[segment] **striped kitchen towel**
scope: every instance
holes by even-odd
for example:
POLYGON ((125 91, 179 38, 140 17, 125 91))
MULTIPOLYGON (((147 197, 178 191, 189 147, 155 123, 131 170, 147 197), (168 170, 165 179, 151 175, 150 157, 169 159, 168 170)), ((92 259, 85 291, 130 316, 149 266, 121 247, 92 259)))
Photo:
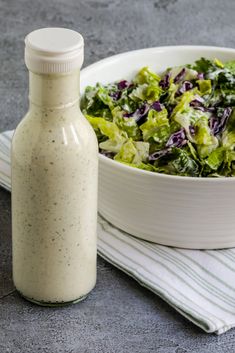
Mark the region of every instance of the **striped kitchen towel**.
MULTIPOLYGON (((98 249, 99 255, 135 279, 142 285, 154 292, 177 310, 181 314, 208 333, 212 332, 220 334, 235 326, 235 249, 202 251, 173 248, 158 245, 135 238, 116 228, 99 216, 98 225, 98 249)), ((10 151, 12 131, 0 133, 0 185, 10 191, 10 151)))

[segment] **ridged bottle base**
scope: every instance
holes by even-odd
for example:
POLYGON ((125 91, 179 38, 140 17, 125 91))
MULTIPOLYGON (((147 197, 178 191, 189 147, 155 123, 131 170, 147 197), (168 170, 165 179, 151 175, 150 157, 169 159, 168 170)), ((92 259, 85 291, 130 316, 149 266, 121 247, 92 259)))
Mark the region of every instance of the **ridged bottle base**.
POLYGON ((87 294, 76 299, 71 301, 63 302, 53 302, 39 301, 32 298, 30 298, 24 295, 19 291, 17 289, 17 291, 20 295, 21 296, 28 301, 29 301, 40 306, 51 307, 61 307, 70 305, 78 303, 81 301, 85 300, 88 295, 89 294, 87 294))

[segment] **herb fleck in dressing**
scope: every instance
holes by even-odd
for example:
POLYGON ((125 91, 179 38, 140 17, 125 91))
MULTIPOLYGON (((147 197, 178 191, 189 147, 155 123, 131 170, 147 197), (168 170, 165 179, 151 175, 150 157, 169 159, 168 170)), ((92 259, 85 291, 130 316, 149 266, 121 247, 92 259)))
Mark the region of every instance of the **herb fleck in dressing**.
MULTIPOLYGON (((79 69, 78 60, 68 64, 73 68, 67 72, 58 72, 62 66, 61 62, 57 65, 56 72, 36 72, 33 59, 27 59, 27 44, 32 46, 33 40, 42 52, 46 44, 42 44, 38 38, 62 37, 62 42, 67 43, 72 32, 76 42, 82 37, 75 32, 63 29, 45 29, 33 32, 26 38, 26 63, 30 71, 30 109, 17 128, 12 142, 12 207, 13 229, 13 275, 16 288, 25 297, 40 304, 53 305, 77 301, 85 297, 95 285, 96 279, 96 241, 98 148, 95 134, 89 124, 80 111, 78 102, 79 82, 79 69)), ((54 42, 54 50, 58 51, 57 38, 54 42)), ((40 71, 50 71, 47 66, 40 71)), ((68 50, 65 45, 64 56, 68 50)), ((43 56, 50 56, 50 52, 43 56)))

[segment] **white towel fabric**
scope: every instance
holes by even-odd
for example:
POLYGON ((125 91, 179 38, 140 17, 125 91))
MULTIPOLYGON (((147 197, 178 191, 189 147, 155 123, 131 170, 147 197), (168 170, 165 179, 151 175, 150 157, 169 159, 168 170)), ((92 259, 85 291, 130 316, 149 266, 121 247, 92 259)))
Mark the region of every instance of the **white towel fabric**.
MULTIPOLYGON (((181 314, 208 333, 223 333, 235 326, 235 249, 202 251, 198 250, 189 250, 167 247, 140 240, 116 228, 99 216, 98 223, 98 249, 99 255, 135 279, 142 285, 154 292, 177 310, 181 314)), ((11 186, 10 175, 10 149, 13 130, 0 134, 0 185, 10 191, 11 186)))

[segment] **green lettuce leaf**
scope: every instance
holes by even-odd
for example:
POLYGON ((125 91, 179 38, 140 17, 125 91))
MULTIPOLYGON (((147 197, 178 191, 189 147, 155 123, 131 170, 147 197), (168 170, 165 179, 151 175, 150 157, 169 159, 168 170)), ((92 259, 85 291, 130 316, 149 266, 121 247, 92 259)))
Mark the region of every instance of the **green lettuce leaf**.
POLYGON ((199 171, 199 167, 197 163, 196 162, 185 149, 174 148, 173 150, 173 154, 175 158, 175 159, 172 160, 171 164, 172 166, 175 170, 175 174, 185 175, 192 176, 198 176, 199 171))
POLYGON ((199 155, 201 159, 203 159, 209 156, 211 152, 217 148, 218 146, 218 142, 216 138, 215 139, 215 140, 213 144, 207 145, 197 145, 197 149, 198 155, 199 155))
POLYGON ((224 160, 225 154, 225 150, 223 147, 219 147, 212 151, 206 161, 206 163, 213 171, 217 171, 218 169, 222 164, 224 160))
POLYGON ((191 66, 192 68, 197 71, 197 72, 206 74, 207 73, 215 68, 215 64, 214 66, 213 61, 203 58, 202 58, 198 60, 192 65, 191 66))
POLYGON ((138 72, 133 81, 137 86, 132 92, 129 96, 134 100, 139 100, 146 101, 150 103, 151 103, 159 99, 163 91, 159 85, 159 83, 161 79, 161 77, 156 74, 149 69, 148 67, 144 67, 138 72))
POLYGON ((163 91, 159 85, 160 84, 149 84, 145 91, 145 98, 148 103, 152 103, 160 99, 161 94, 162 96, 163 91))
POLYGON ((148 86, 149 85, 145 83, 140 85, 139 85, 134 89, 133 90, 129 96, 132 100, 136 102, 141 101, 145 101, 146 99, 146 97, 145 92, 148 86))
POLYGON ((126 133, 125 132, 120 130, 117 125, 113 122, 108 121, 103 118, 96 117, 92 117, 88 115, 86 115, 87 120, 88 120, 94 129, 95 131, 99 130, 101 134, 107 138, 107 140, 100 142, 99 147, 102 149, 116 153, 118 153, 122 146, 124 144, 128 137, 126 133))
POLYGON ((233 150, 226 150, 225 157, 224 166, 225 164, 224 170, 224 172, 223 170, 225 176, 234 176, 235 174, 235 151, 233 150))
POLYGON ((89 87, 91 86, 86 87, 85 93, 82 97, 81 102, 81 108, 84 115, 88 114, 93 116, 102 117, 108 120, 111 120, 112 118, 110 107, 112 108, 113 107, 113 103, 111 97, 108 97, 108 93, 107 89, 106 89, 99 84, 98 84, 94 87, 89 87))
POLYGON ((94 104, 97 92, 97 91, 96 87, 88 86, 87 86, 83 95, 81 99, 81 108, 83 111, 85 108, 87 112, 93 105, 94 104))
POLYGON ((138 86, 131 92, 130 97, 133 100, 138 102, 139 101, 147 101, 148 103, 152 103, 159 99, 163 91, 161 88, 158 83, 154 84, 156 83, 148 84, 145 83, 138 86))
POLYGON ((115 155, 114 159, 118 161, 139 165, 143 162, 147 161, 149 153, 149 144, 145 142, 137 141, 138 142, 131 140, 133 139, 128 139, 121 147, 119 152, 115 155))
POLYGON ((149 163, 141 163, 137 165, 138 164, 128 163, 124 162, 119 160, 119 162, 120 162, 129 166, 132 167, 144 170, 153 172, 157 172, 161 173, 162 171, 162 169, 160 168, 158 168, 153 165, 149 163))
POLYGON ((118 107, 128 113, 130 113, 134 111, 138 108, 138 103, 140 99, 139 97, 135 97, 134 99, 131 98, 132 90, 133 92, 133 87, 129 88, 131 89, 124 89, 119 100, 115 102, 118 107))
POLYGON ((222 135, 222 146, 224 146, 227 150, 231 150, 235 149, 235 109, 234 109, 227 123, 226 128, 222 135))
POLYGON ((235 60, 231 60, 233 61, 226 62, 224 66, 226 68, 232 73, 235 74, 235 60))
POLYGON ((121 107, 117 107, 112 110, 113 121, 119 128, 121 130, 125 132, 126 132, 127 136, 132 138, 135 140, 137 140, 141 138, 141 133, 139 128, 134 118, 130 117, 124 117, 123 115, 123 111, 119 108, 121 107))
POLYGON ((170 84, 167 94, 167 103, 171 105, 175 105, 173 104, 177 103, 177 98, 176 100, 175 95, 179 88, 179 84, 175 84, 173 81, 173 79, 170 79, 170 84))
POLYGON ((219 59, 215 58, 214 60, 214 64, 218 67, 220 68, 224 68, 224 65, 219 59))
POLYGON ((199 120, 202 116, 206 114, 206 113, 199 111, 201 110, 196 110, 191 107, 190 106, 190 102, 195 99, 197 98, 198 92, 197 88, 195 88, 191 90, 184 93, 181 97, 179 101, 172 112, 171 119, 185 129, 188 138, 191 142, 195 142, 194 138, 191 133, 190 130, 190 126, 194 126, 194 125, 198 119, 199 120))
POLYGON ((112 110, 114 108, 114 104, 113 100, 110 95, 110 90, 106 87, 99 84, 98 85, 97 96, 98 96, 100 100, 112 110))
POLYGON ((152 109, 151 109, 148 114, 146 122, 140 126, 140 130, 142 131, 143 135, 143 140, 157 143, 159 146, 163 146, 164 144, 168 139, 170 135, 170 125, 168 117, 168 113, 166 109, 161 110, 163 111, 158 112, 152 109))
POLYGON ((195 130, 196 130, 194 138, 194 142, 199 145, 211 145, 215 143, 214 138, 214 137, 212 134, 208 124, 208 116, 204 115, 203 115, 195 122, 194 126, 195 130))
POLYGON ((199 90, 202 96, 209 94, 211 94, 212 90, 211 80, 198 80, 195 82, 197 82, 199 86, 199 90))
POLYGON ((156 161, 155 164, 156 167, 163 172, 167 174, 177 175, 188 176, 199 176, 200 170, 200 168, 198 164, 192 157, 190 151, 184 148, 185 149, 176 148, 172 148, 172 150, 170 154, 156 161))
POLYGON ((157 84, 160 82, 161 78, 160 76, 153 72, 147 67, 143 67, 137 74, 134 79, 133 81, 134 83, 139 85, 146 84, 157 84))
MULTIPOLYGON (((186 113, 191 112, 193 111, 191 107, 189 105, 190 102, 196 98, 195 95, 198 94, 199 94, 199 92, 197 88, 194 88, 193 90, 187 91, 181 96, 179 101, 172 113, 172 119, 177 121, 178 122, 177 118, 180 116, 184 115, 186 113)), ((181 121, 180 119, 180 124, 181 126, 181 121)), ((184 128, 185 126, 182 125, 184 128)))
POLYGON ((196 144, 197 151, 199 155, 202 159, 207 157, 208 156, 217 148, 219 143, 217 138, 212 134, 208 124, 208 116, 205 115, 200 117, 197 121, 194 126, 196 131, 194 136, 193 139, 196 144))

